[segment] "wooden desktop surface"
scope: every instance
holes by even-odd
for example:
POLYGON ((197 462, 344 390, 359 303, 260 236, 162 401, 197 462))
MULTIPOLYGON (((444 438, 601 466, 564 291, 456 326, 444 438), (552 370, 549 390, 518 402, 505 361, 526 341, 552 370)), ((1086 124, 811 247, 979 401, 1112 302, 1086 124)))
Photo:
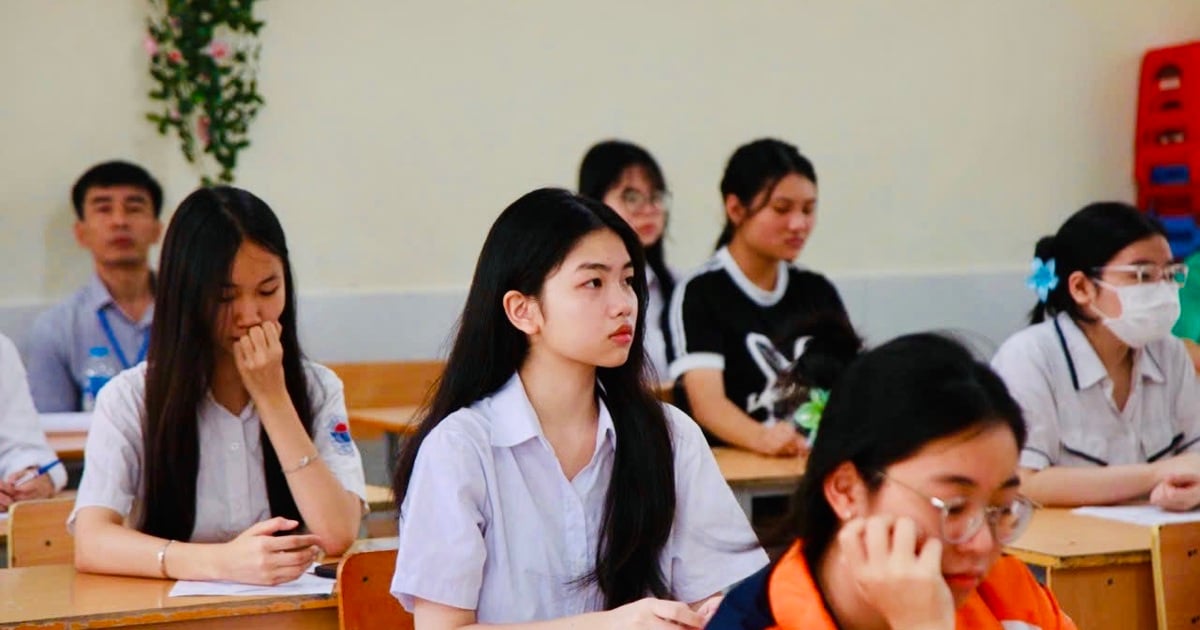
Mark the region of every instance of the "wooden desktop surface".
POLYGON ((167 597, 175 581, 169 580, 86 574, 77 572, 72 565, 48 565, 0 570, 0 626, 67 628, 73 627, 160 626, 167 624, 172 628, 220 627, 225 628, 269 627, 274 628, 337 628, 336 596, 319 595, 248 597, 167 597))
POLYGON ((1037 510, 1028 530, 1016 541, 1008 545, 1007 552, 1032 565, 1055 568, 1088 567, 1150 562, 1151 531, 1149 527, 1072 513, 1071 509, 1049 508, 1037 510))
POLYGON ((47 432, 47 440, 51 449, 55 451, 59 458, 65 462, 71 462, 82 461, 84 448, 87 437, 87 431, 77 432, 47 432))
POLYGON ((1076 514, 1067 509, 1042 509, 1037 511, 1028 531, 1006 548, 1006 552, 1044 571, 1046 584, 1054 594, 1063 610, 1070 615, 1079 627, 1091 630, 1124 630, 1156 627, 1156 610, 1151 559, 1151 531, 1149 527, 1076 514))
POLYGON ((729 484, 742 486, 790 484, 798 483, 803 475, 806 463, 806 457, 771 457, 732 447, 714 447, 712 450, 723 477, 729 484))

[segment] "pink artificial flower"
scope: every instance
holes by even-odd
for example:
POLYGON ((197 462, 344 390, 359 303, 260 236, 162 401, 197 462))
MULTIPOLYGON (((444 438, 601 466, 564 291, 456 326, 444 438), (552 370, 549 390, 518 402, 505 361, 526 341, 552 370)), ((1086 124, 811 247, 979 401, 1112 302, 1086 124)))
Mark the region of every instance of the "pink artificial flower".
POLYGON ((158 53, 158 45, 156 40, 151 35, 147 35, 143 41, 143 46, 147 55, 152 57, 158 53))
POLYGON ((197 135, 203 145, 207 147, 210 140, 209 133, 210 119, 204 115, 200 115, 197 119, 197 135))
POLYGON ((227 57, 230 52, 230 46, 226 42, 218 40, 213 40, 210 43, 205 52, 214 60, 219 61, 227 57))
POLYGON ((175 49, 170 51, 167 56, 169 61, 173 63, 178 63, 182 61, 182 54, 179 50, 175 49))

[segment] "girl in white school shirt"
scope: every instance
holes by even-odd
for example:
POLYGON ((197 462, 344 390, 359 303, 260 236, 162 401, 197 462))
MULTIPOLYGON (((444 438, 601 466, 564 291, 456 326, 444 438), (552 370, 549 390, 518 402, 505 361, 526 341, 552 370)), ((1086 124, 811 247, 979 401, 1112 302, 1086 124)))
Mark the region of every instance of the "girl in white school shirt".
POLYGON ((1170 510, 1189 510, 1200 503, 1200 387, 1184 344, 1169 333, 1180 312, 1178 289, 1187 275, 1187 268, 1174 262, 1161 225, 1124 203, 1093 203, 1071 216, 1055 234, 1038 242, 1030 285, 1039 292, 1039 302, 1031 312, 1031 326, 1007 339, 994 358, 992 364, 1022 407, 1030 435, 1021 453, 1022 486, 1029 497, 1048 505, 1106 504, 1145 499, 1170 510))
POLYGON ((90 572, 272 584, 294 579, 310 566, 320 550, 339 555, 355 540, 366 502, 362 462, 348 432, 341 383, 330 370, 303 359, 297 338, 295 290, 284 234, 276 216, 264 202, 243 189, 220 187, 195 191, 183 201, 171 221, 164 244, 147 362, 119 374, 99 394, 85 451, 85 469, 70 522, 74 527, 77 569, 90 572))
POLYGON ((709 432, 714 444, 728 444, 770 455, 793 456, 806 448, 805 441, 787 420, 785 378, 801 351, 800 331, 807 320, 841 320, 849 328, 849 320, 837 290, 823 275, 791 265, 816 227, 817 181, 814 165, 792 145, 775 139, 761 139, 739 147, 729 160, 720 185, 727 221, 713 256, 679 285, 672 298, 669 317, 672 346, 670 373, 679 393, 675 398, 709 432))
POLYGON ((629 223, 636 233, 645 251, 648 292, 646 308, 645 346, 647 365, 653 368, 653 379, 657 382, 668 379, 667 347, 669 343, 666 308, 676 283, 674 275, 665 262, 664 241, 670 195, 661 169, 651 154, 640 146, 620 140, 607 140, 592 146, 585 155, 579 169, 579 195, 602 201, 629 223))
POLYGON ((606 205, 562 190, 540 189, 521 197, 500 215, 486 238, 444 375, 422 422, 400 457, 394 487, 400 507, 398 559, 391 590, 414 615, 419 630, 457 629, 480 624, 521 623, 530 628, 701 628, 724 589, 767 563, 696 425, 677 409, 657 403, 647 386, 641 353, 646 295, 643 254, 632 228, 606 205))

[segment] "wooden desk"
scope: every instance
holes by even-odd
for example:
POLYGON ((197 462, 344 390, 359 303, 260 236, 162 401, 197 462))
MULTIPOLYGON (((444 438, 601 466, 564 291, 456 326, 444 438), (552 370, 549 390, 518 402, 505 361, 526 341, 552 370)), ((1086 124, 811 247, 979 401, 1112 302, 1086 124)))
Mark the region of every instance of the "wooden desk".
POLYGON ((138 626, 190 630, 196 628, 274 628, 295 629, 338 628, 336 596, 321 595, 266 597, 167 597, 174 581, 77 573, 72 565, 49 565, 36 567, 0 570, 0 626, 9 627, 68 628, 138 626))
POLYGON ((87 431, 78 432, 50 432, 46 434, 49 445, 63 462, 79 462, 83 460, 83 452, 87 437, 87 431))
POLYGON ((740 505, 747 515, 751 516, 753 498, 760 496, 792 495, 804 473, 806 457, 793 457, 783 458, 771 457, 731 447, 714 447, 712 450, 723 477, 731 487, 740 505))
POLYGON ((372 485, 368 484, 366 487, 366 497, 369 508, 371 512, 379 512, 394 511, 395 507, 391 487, 372 485))
POLYGON ((1081 629, 1098 630, 1152 629, 1156 627, 1156 613, 1151 561, 1151 531, 1149 527, 1075 514, 1067 509, 1042 509, 1037 512, 1028 530, 1018 540, 1007 547, 1006 552, 1033 566, 1042 568, 1045 572, 1046 584, 1054 593, 1060 604, 1081 629))

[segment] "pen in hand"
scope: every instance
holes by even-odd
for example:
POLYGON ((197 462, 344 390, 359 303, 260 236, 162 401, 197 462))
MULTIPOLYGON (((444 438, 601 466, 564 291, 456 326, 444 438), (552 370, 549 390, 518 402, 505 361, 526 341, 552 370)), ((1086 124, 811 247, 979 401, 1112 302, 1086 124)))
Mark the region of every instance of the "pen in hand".
POLYGON ((61 464, 61 459, 56 459, 51 462, 39 467, 35 470, 31 470, 14 482, 12 483, 13 487, 18 487, 35 479, 47 473, 55 466, 61 464))

